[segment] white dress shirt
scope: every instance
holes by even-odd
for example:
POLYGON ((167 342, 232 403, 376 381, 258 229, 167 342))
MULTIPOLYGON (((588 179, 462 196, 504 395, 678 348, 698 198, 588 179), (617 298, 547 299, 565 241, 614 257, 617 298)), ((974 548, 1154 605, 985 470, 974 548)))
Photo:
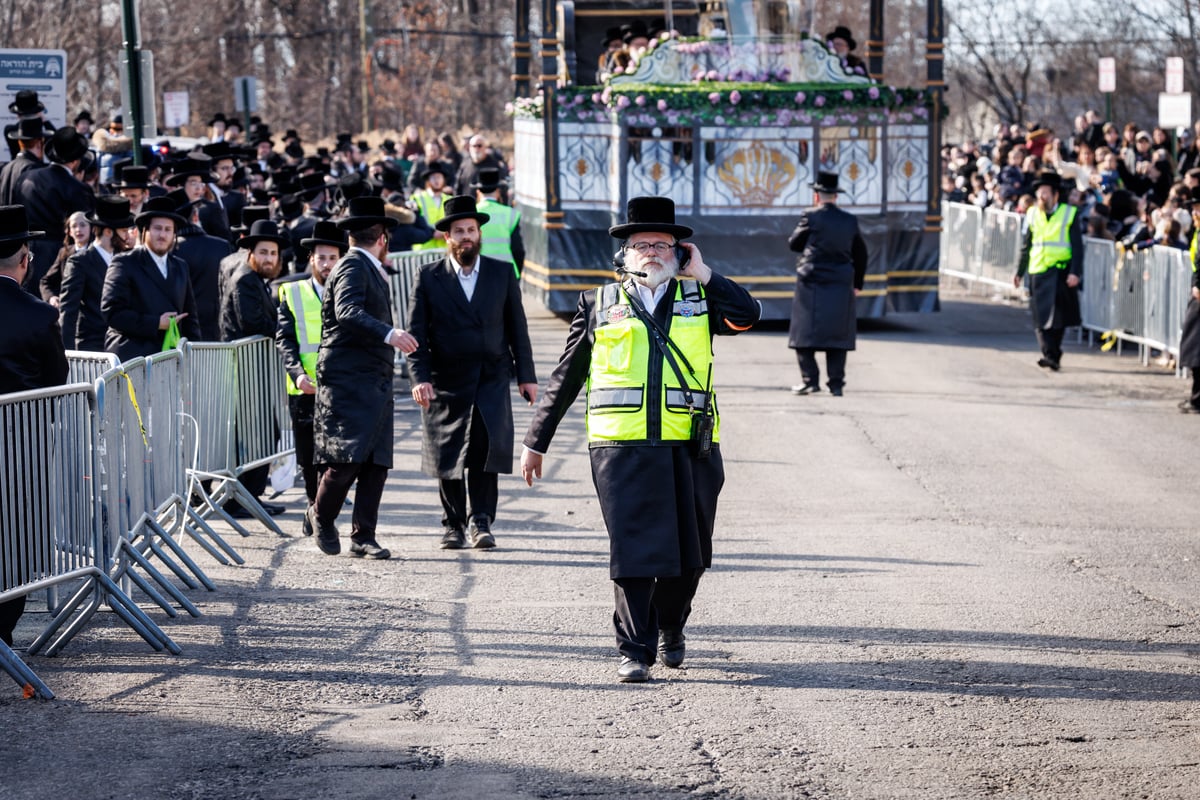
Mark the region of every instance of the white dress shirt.
POLYGON ((457 275, 460 284, 469 302, 473 298, 473 294, 477 285, 477 281, 480 263, 480 261, 477 257, 474 268, 469 271, 465 271, 463 266, 456 261, 451 255, 447 254, 447 258, 453 267, 457 275))
POLYGON ((168 278, 168 256, 166 255, 159 256, 147 247, 147 253, 148 253, 158 268, 164 279, 168 278))

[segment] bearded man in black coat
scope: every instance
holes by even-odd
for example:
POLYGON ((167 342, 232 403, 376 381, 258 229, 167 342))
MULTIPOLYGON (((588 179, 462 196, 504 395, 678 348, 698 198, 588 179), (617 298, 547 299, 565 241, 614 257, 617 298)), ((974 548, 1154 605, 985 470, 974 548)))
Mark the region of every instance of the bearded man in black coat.
POLYGON ((417 347, 417 340, 408 332, 394 328, 388 281, 382 263, 388 248, 387 231, 395 226, 379 196, 363 196, 350 200, 347 216, 336 223, 349 234, 350 250, 334 267, 326 283, 322 303, 322 333, 316 370, 317 388, 314 416, 314 462, 321 472, 315 500, 306 512, 306 525, 315 531, 318 547, 327 555, 337 555, 342 547, 335 523, 352 484, 356 484, 350 550, 351 556, 386 559, 391 553, 376 542, 379 507, 387 474, 393 463, 394 400, 393 395, 395 350, 411 354, 417 347))
POLYGON ((101 300, 106 274, 115 256, 128 251, 137 242, 133 232, 134 219, 130 212, 130 200, 117 196, 98 197, 96 212, 86 218, 92 227, 93 239, 87 248, 72 254, 64 264, 59 300, 60 316, 65 349, 99 352, 103 351, 107 326, 101 308, 101 300))
POLYGON ((177 205, 179 214, 189 221, 179 232, 175 254, 184 260, 187 264, 196 304, 202 342, 221 341, 221 319, 222 297, 220 275, 221 261, 234 251, 228 240, 207 234, 200 225, 197 201, 190 201, 183 190, 175 190, 166 195, 177 205))
POLYGON ((518 280, 510 263, 480 255, 481 237, 480 226, 490 220, 487 214, 479 213, 473 196, 456 196, 444 202, 445 215, 435 226, 445 234, 447 257, 422 268, 413 287, 409 309, 410 332, 423 344, 409 358, 413 400, 423 408, 422 469, 438 480, 443 512, 442 549, 459 549, 465 545, 464 530, 469 523, 472 547, 484 549, 496 545, 490 527, 494 521, 498 502, 498 474, 513 472, 513 425, 510 389, 515 370, 519 393, 532 405, 537 397, 537 379, 518 280))

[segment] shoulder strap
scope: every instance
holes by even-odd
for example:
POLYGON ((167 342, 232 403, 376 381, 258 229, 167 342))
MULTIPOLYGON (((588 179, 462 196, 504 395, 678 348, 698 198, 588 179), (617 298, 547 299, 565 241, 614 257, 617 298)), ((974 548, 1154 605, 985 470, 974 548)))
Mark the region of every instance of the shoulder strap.
POLYGON ((689 410, 693 410, 695 405, 689 382, 684 378, 683 373, 675 357, 676 353, 692 377, 695 378, 695 371, 683 353, 662 329, 644 307, 633 284, 630 280, 624 287, 634 313, 650 330, 652 340, 656 348, 665 358, 678 379, 684 398, 689 410))

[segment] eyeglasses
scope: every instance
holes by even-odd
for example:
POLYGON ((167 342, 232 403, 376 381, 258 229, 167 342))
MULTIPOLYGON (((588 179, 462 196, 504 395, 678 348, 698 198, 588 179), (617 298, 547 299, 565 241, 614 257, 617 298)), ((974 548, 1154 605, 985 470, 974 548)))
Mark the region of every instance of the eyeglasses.
POLYGON ((675 245, 674 243, 660 242, 651 243, 647 242, 640 242, 626 246, 642 255, 647 255, 652 251, 659 256, 667 254, 675 245))

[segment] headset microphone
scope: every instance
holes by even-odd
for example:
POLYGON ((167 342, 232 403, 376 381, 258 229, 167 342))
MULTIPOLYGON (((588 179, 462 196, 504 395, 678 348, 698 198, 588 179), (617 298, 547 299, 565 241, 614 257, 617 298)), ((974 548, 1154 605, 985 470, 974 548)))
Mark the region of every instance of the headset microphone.
POLYGON ((612 260, 613 267, 615 272, 620 275, 630 275, 640 277, 647 277, 647 273, 627 269, 625 265, 624 250, 622 249, 614 253, 612 260))

